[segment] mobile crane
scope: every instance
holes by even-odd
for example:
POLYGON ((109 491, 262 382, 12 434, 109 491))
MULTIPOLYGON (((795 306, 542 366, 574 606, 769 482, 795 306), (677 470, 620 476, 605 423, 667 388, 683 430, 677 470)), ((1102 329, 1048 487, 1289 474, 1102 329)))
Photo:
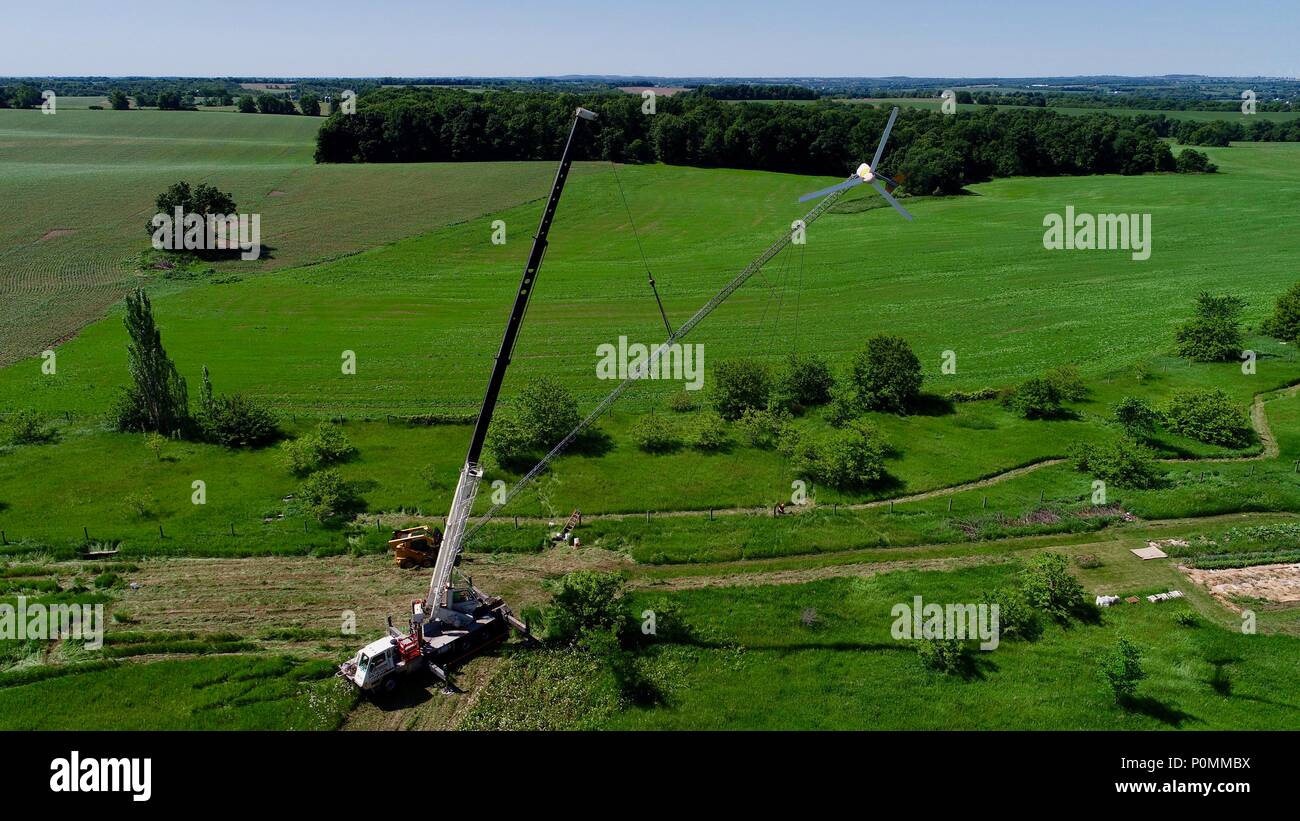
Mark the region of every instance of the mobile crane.
POLYGON ((665 353, 794 241, 794 237, 830 210, 846 190, 869 181, 889 204, 909 221, 913 218, 877 180, 897 184, 877 171, 888 138, 900 110, 892 109, 871 162, 862 164, 846 181, 805 196, 799 201, 820 200, 811 210, 734 277, 685 322, 670 332, 665 342, 651 352, 643 367, 635 368, 615 388, 467 531, 467 524, 483 473, 479 459, 507 366, 547 245, 547 235, 569 170, 574 139, 581 121, 597 119, 594 113, 578 107, 496 359, 456 490, 426 598, 412 602, 409 633, 403 633, 389 623, 387 636, 370 643, 340 667, 340 673, 364 690, 395 688, 396 674, 426 667, 448 684, 448 668, 505 639, 511 627, 528 636, 528 629, 499 597, 489 597, 470 583, 453 588, 451 579, 465 539, 470 537, 536 477, 631 386, 651 373, 665 353))
POLYGON ((395 689, 397 673, 410 672, 424 666, 446 683, 450 667, 504 640, 512 627, 527 636, 528 628, 499 597, 488 596, 469 582, 453 587, 453 572, 459 561, 467 526, 483 473, 480 457, 514 347, 547 248, 549 231, 570 169, 576 134, 581 123, 597 119, 594 112, 578 107, 574 118, 522 277, 494 363, 454 495, 426 596, 412 602, 408 633, 396 629, 389 620, 388 635, 369 644, 340 667, 340 673, 363 690, 395 689))

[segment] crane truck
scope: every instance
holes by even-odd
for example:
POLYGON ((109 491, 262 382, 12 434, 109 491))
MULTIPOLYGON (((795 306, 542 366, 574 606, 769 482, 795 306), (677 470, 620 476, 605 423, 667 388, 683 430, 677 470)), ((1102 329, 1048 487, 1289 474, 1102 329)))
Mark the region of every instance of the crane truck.
POLYGON ((495 360, 459 478, 426 595, 412 603, 406 632, 394 627, 390 616, 387 635, 366 645, 338 669, 341 675, 363 690, 394 690, 398 675, 426 668, 448 685, 450 668, 503 641, 512 628, 528 636, 528 626, 516 617, 503 599, 485 594, 466 579, 454 584, 453 573, 458 564, 467 526, 483 473, 480 457, 513 349, 547 247, 549 230, 569 172, 576 138, 581 122, 595 120, 596 114, 579 106, 574 118, 495 360))

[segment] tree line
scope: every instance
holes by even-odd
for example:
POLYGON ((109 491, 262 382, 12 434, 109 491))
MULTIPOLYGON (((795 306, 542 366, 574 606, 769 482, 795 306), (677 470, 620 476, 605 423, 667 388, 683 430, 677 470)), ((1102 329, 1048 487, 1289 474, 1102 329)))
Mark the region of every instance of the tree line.
POLYGON ((717 100, 810 100, 817 99, 821 96, 819 92, 806 86, 787 84, 705 84, 694 89, 695 93, 717 100))
MULTIPOLYGON (((593 129, 578 130, 576 158, 737 168, 826 175, 843 175, 873 153, 889 112, 885 109, 820 101, 807 105, 724 103, 696 93, 657 99, 654 115, 643 114, 640 96, 621 94, 580 95, 489 91, 478 94, 449 89, 387 88, 361 97, 355 115, 331 115, 317 135, 317 162, 390 162, 543 160, 560 156, 575 106, 582 105, 601 113, 593 129)), ((1067 116, 1044 109, 988 110, 951 114, 904 108, 895 127, 882 171, 900 179, 912 194, 954 193, 964 185, 997 177, 1140 173, 1177 170, 1177 163, 1154 123, 1104 114, 1067 116)))

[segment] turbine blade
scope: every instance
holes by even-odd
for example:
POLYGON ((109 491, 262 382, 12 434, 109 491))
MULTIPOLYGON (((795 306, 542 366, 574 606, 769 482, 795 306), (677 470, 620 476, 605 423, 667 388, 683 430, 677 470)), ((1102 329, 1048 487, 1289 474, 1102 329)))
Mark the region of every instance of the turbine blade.
POLYGON ((877 181, 872 181, 873 186, 886 200, 892 207, 899 211, 904 218, 910 221, 914 218, 907 210, 903 208, 893 196, 882 186, 877 181))
POLYGON ((874 170, 878 165, 884 150, 885 145, 899 112, 899 108, 896 105, 891 112, 872 161, 870 167, 874 170))
POLYGON ((862 179, 856 176, 854 176, 845 181, 818 191, 807 194, 799 198, 799 202, 803 202, 814 199, 818 199, 837 191, 853 187, 861 183, 862 179))

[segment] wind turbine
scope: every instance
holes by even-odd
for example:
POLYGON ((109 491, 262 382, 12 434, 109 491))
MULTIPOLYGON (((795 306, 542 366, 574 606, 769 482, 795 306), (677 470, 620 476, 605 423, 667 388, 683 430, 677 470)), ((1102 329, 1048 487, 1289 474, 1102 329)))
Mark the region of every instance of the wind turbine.
POLYGON ((913 219, 912 215, 904 209, 885 187, 881 185, 880 180, 895 188, 899 183, 881 174, 877 170, 887 140, 899 112, 899 107, 893 107, 871 163, 862 163, 853 175, 843 182, 800 197, 800 202, 821 198, 833 193, 851 188, 864 183, 870 183, 890 205, 909 221, 913 219))

